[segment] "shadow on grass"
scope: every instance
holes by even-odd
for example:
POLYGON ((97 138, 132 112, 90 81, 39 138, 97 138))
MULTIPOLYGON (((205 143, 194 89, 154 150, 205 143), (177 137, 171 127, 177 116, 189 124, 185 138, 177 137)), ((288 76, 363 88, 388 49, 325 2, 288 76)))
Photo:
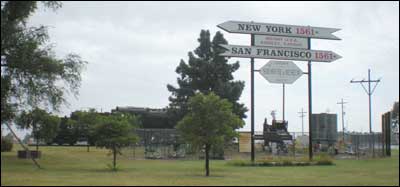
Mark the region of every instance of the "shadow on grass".
POLYGON ((195 173, 197 174, 183 174, 182 176, 186 177, 195 178, 201 178, 205 179, 210 178, 210 179, 215 178, 222 178, 226 177, 226 176, 218 174, 212 174, 211 172, 210 176, 206 177, 208 176, 205 176, 205 174, 201 174, 195 173))

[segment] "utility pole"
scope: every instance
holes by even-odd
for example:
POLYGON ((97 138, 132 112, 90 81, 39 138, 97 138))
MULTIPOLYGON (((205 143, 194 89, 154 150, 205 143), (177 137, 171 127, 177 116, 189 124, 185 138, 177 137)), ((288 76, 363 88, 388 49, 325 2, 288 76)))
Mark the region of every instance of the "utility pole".
POLYGON ((301 110, 301 112, 297 112, 301 115, 299 117, 303 118, 302 119, 302 136, 304 136, 304 120, 305 114, 308 112, 303 111, 303 107, 301 110))
MULTIPOLYGON (((380 81, 380 79, 375 80, 371 80, 370 73, 370 71, 372 70, 368 69, 368 80, 364 80, 358 81, 351 80, 350 83, 360 83, 365 91, 369 97, 369 124, 370 134, 372 135, 373 132, 372 131, 371 112, 371 96, 375 90, 375 89, 380 81), (375 84, 371 92, 371 82, 375 82, 375 84), (368 91, 365 87, 363 83, 368 83, 368 91)), ((375 156, 374 145, 374 136, 373 138, 372 144, 373 157, 375 156)))
POLYGON ((341 108, 342 124, 342 140, 344 146, 345 144, 345 138, 344 123, 344 113, 345 115, 344 108, 344 104, 348 103, 346 101, 345 103, 342 97, 341 102, 336 103, 339 104, 341 104, 341 108))

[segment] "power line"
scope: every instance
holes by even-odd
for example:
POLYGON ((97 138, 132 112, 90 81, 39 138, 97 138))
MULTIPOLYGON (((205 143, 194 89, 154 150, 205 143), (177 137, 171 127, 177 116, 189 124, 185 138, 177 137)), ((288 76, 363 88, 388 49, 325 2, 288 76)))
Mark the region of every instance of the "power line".
POLYGON ((344 145, 345 143, 345 137, 344 122, 344 113, 345 115, 344 108, 344 104, 346 104, 349 102, 344 102, 343 98, 342 97, 341 102, 336 103, 341 105, 341 111, 342 115, 341 113, 342 119, 342 137, 343 135, 342 139, 344 145))
POLYGON ((303 111, 303 107, 301 110, 301 112, 297 112, 301 115, 299 117, 303 118, 302 119, 302 135, 304 135, 304 120, 305 114, 308 112, 303 111))
MULTIPOLYGON (((377 86, 380 81, 380 79, 375 80, 371 80, 370 74, 371 70, 369 68, 368 71, 368 80, 364 80, 357 81, 351 80, 350 83, 360 83, 364 90, 367 94, 369 98, 369 125, 370 133, 372 136, 372 130, 371 113, 371 96, 375 90, 377 86), (374 82, 375 84, 371 92, 371 82, 374 82), (363 83, 368 83, 368 89, 365 87, 363 83)), ((374 155, 374 137, 372 143, 373 157, 374 155)))

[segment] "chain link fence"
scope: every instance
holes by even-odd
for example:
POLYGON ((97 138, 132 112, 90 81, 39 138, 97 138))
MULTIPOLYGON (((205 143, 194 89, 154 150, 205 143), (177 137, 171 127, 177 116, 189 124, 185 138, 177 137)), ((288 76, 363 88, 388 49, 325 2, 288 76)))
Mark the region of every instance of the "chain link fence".
MULTIPOLYGON (((172 129, 138 129, 137 133, 140 138, 138 143, 126 148, 122 151, 124 157, 131 159, 173 159, 196 160, 204 157, 204 151, 198 150, 181 140, 176 130, 172 129)), ((382 157, 384 154, 382 133, 345 133, 343 139, 343 133, 339 132, 335 142, 313 141, 313 151, 315 155, 322 153, 329 154, 339 159, 350 158, 382 157)), ((255 151, 256 159, 262 159, 266 157, 282 156, 297 157, 308 157, 309 151, 309 132, 289 132, 293 139, 284 141, 282 145, 275 143, 271 143, 269 147, 265 145, 263 140, 255 140, 255 151)), ((239 152, 239 146, 238 141, 233 141, 213 150, 210 156, 214 159, 224 159, 228 160, 235 159, 249 159, 251 152, 239 152)), ((263 132, 255 132, 256 135, 263 132)))

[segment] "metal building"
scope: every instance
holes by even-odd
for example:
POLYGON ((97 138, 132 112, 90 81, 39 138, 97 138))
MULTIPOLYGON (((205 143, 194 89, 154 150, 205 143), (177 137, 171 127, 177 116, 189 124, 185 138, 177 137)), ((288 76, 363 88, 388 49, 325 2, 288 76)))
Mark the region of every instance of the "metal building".
POLYGON ((321 114, 312 114, 311 118, 313 126, 312 129, 312 135, 313 143, 321 144, 325 144, 332 145, 336 143, 338 135, 337 134, 337 114, 319 113, 321 114))

